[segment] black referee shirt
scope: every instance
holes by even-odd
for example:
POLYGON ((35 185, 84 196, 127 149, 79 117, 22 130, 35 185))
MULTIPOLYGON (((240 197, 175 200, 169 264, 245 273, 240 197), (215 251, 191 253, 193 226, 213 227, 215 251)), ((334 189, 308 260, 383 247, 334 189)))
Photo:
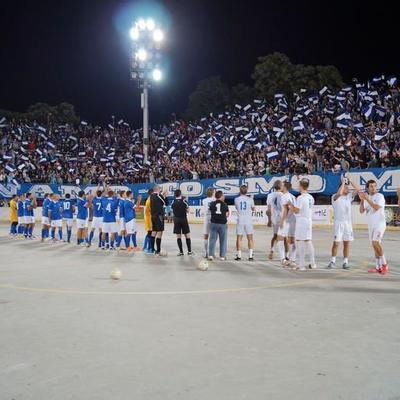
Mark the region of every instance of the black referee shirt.
POLYGON ((211 222, 213 223, 222 224, 226 224, 227 222, 227 212, 229 212, 229 208, 228 205, 220 200, 215 200, 217 201, 211 202, 209 207, 211 212, 211 222))
POLYGON ((163 195, 159 193, 152 193, 150 199, 151 211, 151 215, 154 216, 163 215, 165 214, 165 210, 164 208, 167 204, 167 202, 163 195))
POLYGON ((187 217, 187 211, 189 207, 188 203, 184 200, 181 198, 175 198, 173 201, 172 205, 171 205, 174 216, 175 217, 181 219, 186 219, 187 217))

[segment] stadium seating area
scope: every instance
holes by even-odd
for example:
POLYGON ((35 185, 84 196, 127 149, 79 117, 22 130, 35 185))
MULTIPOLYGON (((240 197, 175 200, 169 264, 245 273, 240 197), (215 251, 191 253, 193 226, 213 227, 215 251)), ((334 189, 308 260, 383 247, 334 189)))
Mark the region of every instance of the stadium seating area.
POLYGON ((356 168, 400 166, 400 88, 395 77, 378 76, 364 84, 355 82, 334 94, 326 86, 317 93, 308 93, 304 90, 287 97, 278 93, 272 103, 257 98, 249 105, 236 105, 219 114, 213 114, 196 121, 178 120, 151 131, 150 162, 143 164, 142 135, 141 129, 134 129, 122 120, 106 127, 101 127, 82 121, 79 126, 42 126, 36 123, 31 124, 15 121, 8 121, 0 116, 0 182, 30 182, 75 183, 78 178, 82 184, 97 183, 101 175, 108 176, 115 183, 129 183, 209 178, 221 176, 246 176, 280 173, 327 171, 339 171, 356 168))

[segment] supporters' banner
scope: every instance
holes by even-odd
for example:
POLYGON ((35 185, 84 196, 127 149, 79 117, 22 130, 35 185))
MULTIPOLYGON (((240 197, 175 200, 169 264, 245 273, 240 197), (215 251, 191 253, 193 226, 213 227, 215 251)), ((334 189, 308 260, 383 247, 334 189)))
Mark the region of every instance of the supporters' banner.
MULTIPOLYGON (((294 193, 298 191, 300 179, 308 178, 310 184, 309 189, 310 193, 326 195, 331 195, 336 192, 341 181, 342 173, 332 173, 317 173, 310 175, 268 176, 207 179, 194 181, 182 181, 160 183, 169 198, 173 196, 174 191, 179 188, 184 196, 192 200, 204 198, 208 187, 212 187, 218 190, 222 190, 227 198, 232 198, 239 195, 239 186, 245 183, 248 187, 248 193, 256 198, 264 198, 271 190, 276 180, 288 179, 292 184, 294 193)), ((38 198, 42 198, 46 192, 58 193, 62 196, 68 193, 74 198, 81 189, 90 194, 94 194, 97 185, 80 185, 35 184, 25 183, 18 185, 11 184, 7 185, 0 184, 0 198, 9 198, 13 194, 29 192, 35 193, 38 198)), ((373 179, 377 181, 379 191, 386 196, 396 196, 396 190, 400 185, 400 169, 370 169, 368 170, 353 170, 348 173, 352 181, 364 188, 367 181, 373 179)), ((146 197, 148 189, 155 185, 151 183, 123 185, 110 185, 115 190, 132 190, 135 196, 140 195, 146 197)))

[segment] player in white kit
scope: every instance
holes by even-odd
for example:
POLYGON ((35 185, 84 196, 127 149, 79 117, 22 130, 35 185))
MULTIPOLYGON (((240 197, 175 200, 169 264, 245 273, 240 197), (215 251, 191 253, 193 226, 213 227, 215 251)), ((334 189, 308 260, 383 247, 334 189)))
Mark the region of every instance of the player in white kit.
POLYGON ((296 247, 294 238, 295 236, 296 218, 292 210, 289 206, 289 203, 294 204, 295 202, 295 197, 289 192, 292 186, 290 182, 286 181, 283 184, 281 200, 281 205, 282 209, 281 214, 281 222, 278 231, 277 242, 277 246, 282 266, 286 267, 289 265, 293 267, 295 266, 296 254, 296 247), (289 249, 288 255, 285 251, 285 238, 287 241, 289 249))
MULTIPOLYGON (((334 239, 331 251, 331 258, 327 268, 331 269, 335 267, 337 253, 340 242, 343 242, 343 260, 342 269, 349 269, 348 262, 350 243, 354 238, 352 225, 351 206, 355 192, 349 190, 348 178, 344 177, 337 193, 332 196, 332 203, 334 214, 334 239)), ((352 186, 356 189, 355 185, 352 186)))
POLYGON ((274 247, 276 243, 277 239, 277 235, 280 224, 281 212, 281 206, 282 184, 280 180, 274 181, 273 189, 275 190, 268 194, 267 200, 267 215, 269 220, 268 222, 268 226, 272 225, 273 231, 273 236, 271 240, 271 245, 270 252, 268 257, 271 261, 273 259, 274 247))
POLYGON ((360 192, 359 196, 361 200, 360 207, 360 213, 366 212, 368 224, 369 238, 370 241, 374 250, 376 261, 376 267, 368 270, 369 273, 377 273, 386 274, 388 271, 388 264, 383 252, 381 244, 386 227, 385 208, 385 199, 383 195, 378 192, 376 180, 369 180, 366 185, 368 193, 360 192))
POLYGON ((303 179, 299 182, 300 188, 300 195, 297 197, 295 205, 291 205, 291 202, 288 202, 289 207, 291 207, 296 217, 295 237, 296 241, 296 246, 299 257, 299 266, 295 268, 301 271, 306 271, 305 262, 305 257, 307 253, 309 257, 309 262, 308 266, 311 270, 316 268, 314 253, 314 248, 312 242, 312 209, 314 205, 314 199, 307 191, 309 184, 309 180, 303 179))
POLYGON ((247 195, 247 185, 240 185, 240 196, 235 199, 234 203, 238 214, 238 218, 236 230, 237 235, 236 246, 237 252, 235 260, 241 260, 241 254, 242 240, 244 233, 247 237, 249 251, 249 255, 248 260, 253 261, 254 244, 253 237, 254 232, 252 218, 252 212, 255 210, 254 199, 247 195))
POLYGON ((206 259, 208 256, 208 241, 210 232, 211 224, 211 212, 209 208, 211 202, 215 201, 214 195, 215 191, 216 190, 212 188, 208 188, 207 191, 207 198, 203 199, 202 204, 203 208, 202 213, 203 211, 203 230, 205 257, 206 259))

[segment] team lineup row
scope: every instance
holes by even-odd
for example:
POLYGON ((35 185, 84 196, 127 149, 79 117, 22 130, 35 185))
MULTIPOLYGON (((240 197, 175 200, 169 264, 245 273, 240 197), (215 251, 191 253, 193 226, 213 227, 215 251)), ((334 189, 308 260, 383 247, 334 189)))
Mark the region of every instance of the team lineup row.
MULTIPOLYGON (((75 203, 68 193, 63 200, 58 194, 46 194, 42 206, 42 225, 41 240, 45 241, 49 237, 55 242, 57 230, 59 240, 63 240, 63 220, 67 229, 66 243, 71 241, 74 214, 76 213, 77 245, 91 246, 96 230, 98 234, 98 246, 102 249, 110 249, 121 248, 122 239, 127 250, 139 250, 136 237, 136 211, 141 207, 141 198, 134 199, 131 191, 120 191, 117 196, 109 187, 102 190, 98 187, 95 197, 80 191, 75 203), (93 214, 90 230, 88 230, 89 208, 93 214)), ((292 267, 301 271, 316 268, 314 250, 312 242, 312 209, 314 205, 314 198, 307 192, 309 181, 303 178, 300 182, 300 195, 296 198, 290 191, 292 186, 289 182, 275 181, 274 191, 269 194, 267 199, 269 224, 273 229, 269 259, 273 259, 275 249, 283 267, 292 267)), ((367 182, 367 192, 363 192, 360 187, 345 176, 336 194, 332 196, 332 204, 334 212, 334 238, 332 248, 332 256, 327 268, 334 268, 339 244, 343 242, 343 269, 349 269, 349 254, 353 233, 351 215, 351 204, 356 194, 361 198, 360 211, 367 214, 369 238, 375 255, 376 265, 368 271, 384 274, 388 271, 388 264, 384 255, 381 243, 386 227, 384 210, 385 204, 385 197, 378 192, 376 182, 372 180, 367 182)), ((214 260, 217 241, 219 240, 219 258, 224 261, 227 250, 227 219, 230 211, 224 200, 223 192, 209 188, 203 201, 204 235, 204 256, 210 260, 214 260)), ((149 190, 144 210, 144 222, 146 234, 143 245, 143 252, 160 255, 162 234, 164 230, 164 218, 167 199, 157 184, 153 189, 149 190)), ((242 260, 242 237, 247 236, 250 261, 254 259, 254 248, 252 214, 255 208, 253 197, 247 196, 247 187, 243 185, 235 202, 238 217, 236 229, 236 260, 242 260)), ((37 206, 36 197, 30 193, 12 197, 10 204, 10 234, 15 236, 19 234, 33 239, 34 217, 34 210, 37 206)), ((174 218, 174 232, 177 236, 178 256, 184 255, 182 241, 182 235, 186 240, 186 244, 189 255, 193 254, 191 247, 190 229, 187 217, 189 206, 180 190, 176 190, 171 206, 174 218)))

